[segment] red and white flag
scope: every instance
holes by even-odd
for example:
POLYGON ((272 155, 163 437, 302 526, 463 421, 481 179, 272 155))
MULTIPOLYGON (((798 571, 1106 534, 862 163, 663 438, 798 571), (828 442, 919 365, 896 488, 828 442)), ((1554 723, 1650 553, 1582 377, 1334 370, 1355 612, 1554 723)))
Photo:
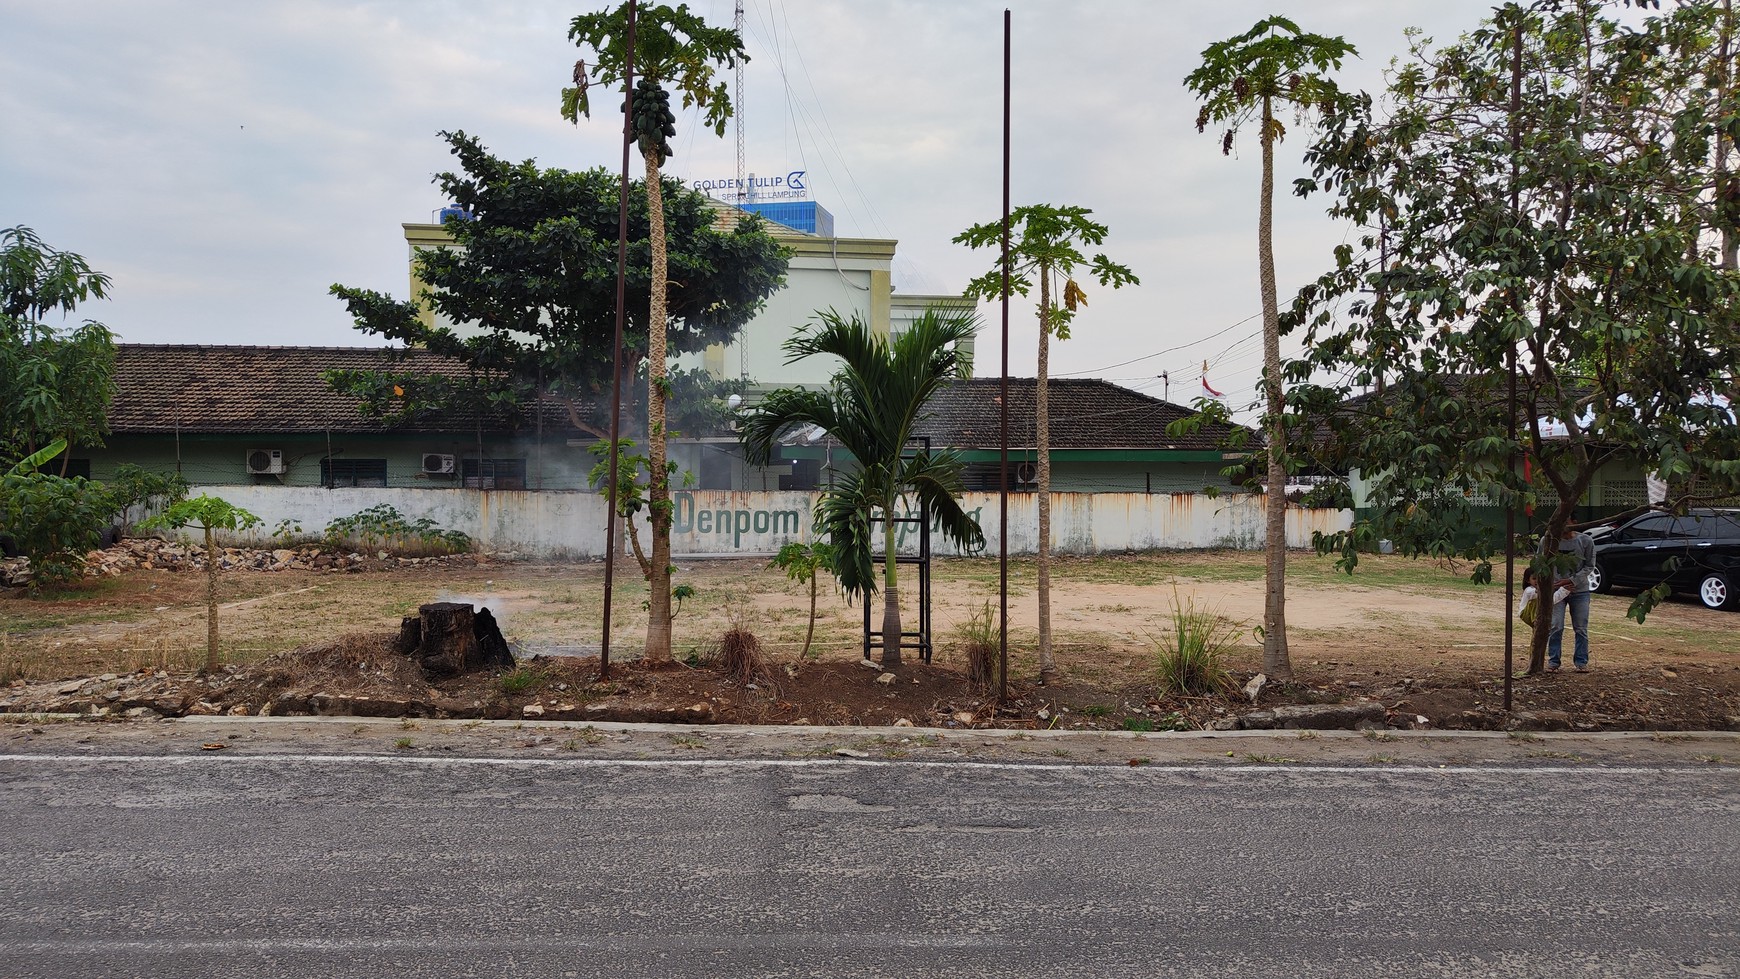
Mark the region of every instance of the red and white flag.
POLYGON ((1217 399, 1221 399, 1225 397, 1224 393, 1212 387, 1207 380, 1206 372, 1208 366, 1205 360, 1203 367, 1203 373, 1201 379, 1201 385, 1206 396, 1217 399))

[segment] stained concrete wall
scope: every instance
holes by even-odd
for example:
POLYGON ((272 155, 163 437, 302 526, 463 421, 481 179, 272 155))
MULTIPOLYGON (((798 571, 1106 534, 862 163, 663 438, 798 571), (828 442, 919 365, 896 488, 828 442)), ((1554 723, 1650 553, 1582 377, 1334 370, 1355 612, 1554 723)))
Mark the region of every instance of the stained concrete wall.
MULTIPOLYGON (((467 532, 486 550, 543 558, 589 558, 603 555, 605 498, 588 492, 391 488, 336 488, 249 486, 195 487, 246 509, 264 520, 263 533, 287 519, 316 535, 332 520, 380 504, 390 504, 411 521, 426 516, 440 528, 467 532)), ((1265 535, 1261 495, 1062 493, 1053 495, 1054 551, 1068 555, 1155 549, 1262 548, 1265 535)), ((814 540, 814 493, 698 490, 676 492, 672 550, 679 555, 750 555, 771 553, 787 542, 814 540)), ((1352 511, 1288 509, 1288 546, 1309 547, 1314 532, 1331 533, 1351 526, 1352 511)), ((1037 494, 1021 493, 1009 495, 1010 554, 1030 554, 1037 548, 1037 494)), ((988 553, 998 552, 998 499, 995 494, 968 493, 962 503, 985 531, 988 553)), ((914 525, 901 527, 900 550, 916 553, 920 533, 914 525)), ((958 551, 933 533, 933 551, 940 555, 958 551)))

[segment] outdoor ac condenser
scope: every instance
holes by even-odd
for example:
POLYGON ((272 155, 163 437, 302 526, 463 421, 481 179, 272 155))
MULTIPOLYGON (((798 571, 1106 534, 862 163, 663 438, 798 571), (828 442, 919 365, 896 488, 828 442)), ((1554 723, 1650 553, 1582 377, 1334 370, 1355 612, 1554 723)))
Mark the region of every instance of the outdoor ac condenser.
POLYGON ((422 458, 422 473, 426 475, 452 475, 456 468, 456 458, 454 454, 426 453, 422 458))
POLYGON ((285 469, 282 449, 250 449, 246 456, 246 464, 247 472, 252 475, 278 475, 284 473, 285 469))

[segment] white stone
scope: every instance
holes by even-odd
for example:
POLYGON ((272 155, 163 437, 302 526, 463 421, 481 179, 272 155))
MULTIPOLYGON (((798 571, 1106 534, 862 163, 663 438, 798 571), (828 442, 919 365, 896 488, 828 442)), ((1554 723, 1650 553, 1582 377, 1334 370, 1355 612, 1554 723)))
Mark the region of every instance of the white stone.
POLYGON ((522 714, 526 717, 542 717, 546 711, 541 704, 527 704, 522 709, 522 714))
POLYGON ((900 718, 894 721, 893 726, 898 727, 915 727, 914 722, 907 718, 900 718))
POLYGON ((1243 692, 1252 704, 1256 704, 1262 690, 1268 681, 1268 677, 1263 673, 1258 673, 1243 687, 1243 692))
POLYGON ((877 684, 887 685, 891 685, 895 682, 896 676, 892 673, 882 673, 876 680, 877 684))

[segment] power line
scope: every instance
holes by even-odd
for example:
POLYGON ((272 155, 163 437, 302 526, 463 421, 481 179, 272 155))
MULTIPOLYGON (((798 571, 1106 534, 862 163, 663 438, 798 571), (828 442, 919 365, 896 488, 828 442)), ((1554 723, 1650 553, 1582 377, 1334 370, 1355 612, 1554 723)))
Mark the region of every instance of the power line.
POLYGON ((1260 312, 1211 334, 1193 341, 1104 367, 1078 371, 1055 373, 1054 377, 1063 377, 1095 374, 1151 359, 1191 347, 1220 336, 1261 316, 1260 312))

